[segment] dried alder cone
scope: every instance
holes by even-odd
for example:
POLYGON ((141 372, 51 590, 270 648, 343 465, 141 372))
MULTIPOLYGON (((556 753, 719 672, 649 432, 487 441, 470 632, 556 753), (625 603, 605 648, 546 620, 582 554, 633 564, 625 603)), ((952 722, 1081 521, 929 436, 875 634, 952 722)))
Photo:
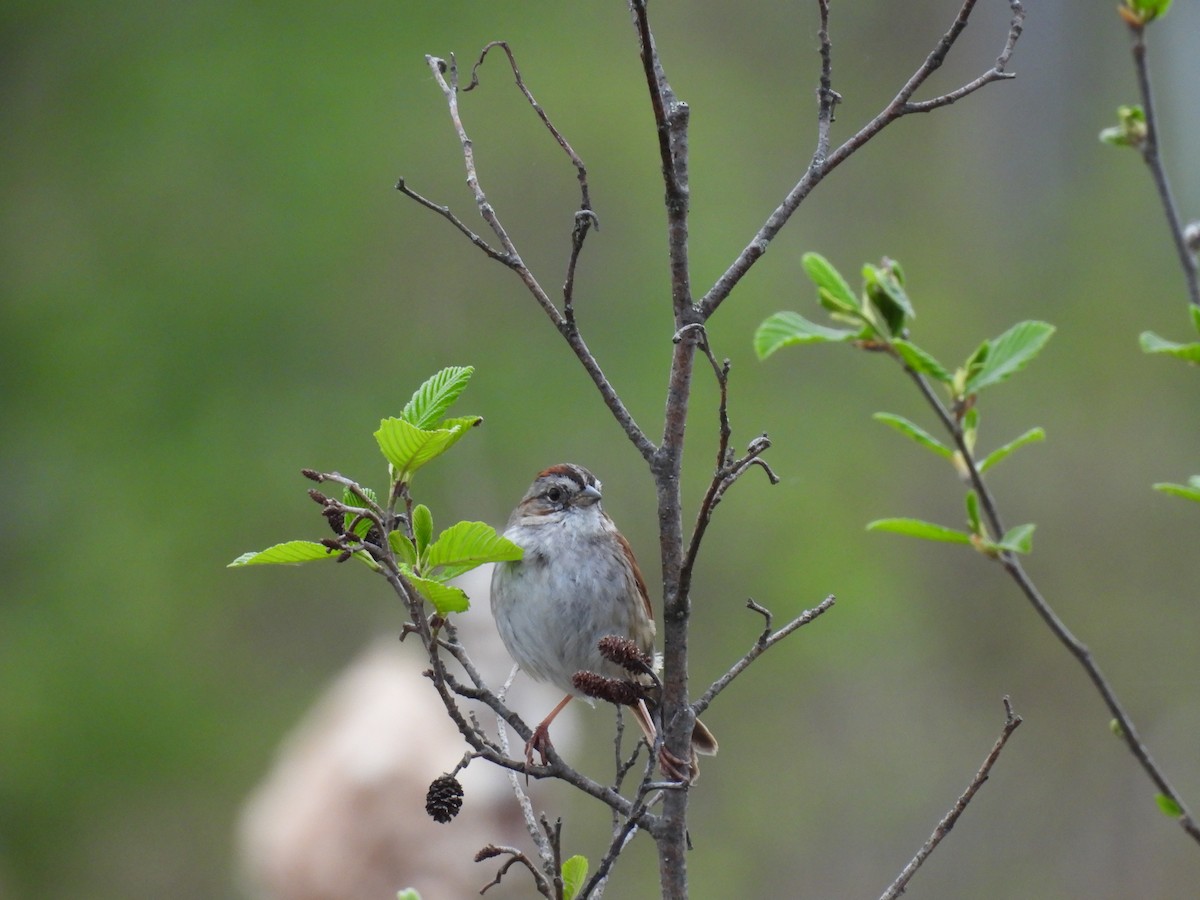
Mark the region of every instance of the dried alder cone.
POLYGON ((450 775, 442 775, 433 781, 428 789, 425 808, 428 814, 436 821, 440 823, 447 823, 453 819, 461 809, 463 800, 463 788, 456 778, 450 775))

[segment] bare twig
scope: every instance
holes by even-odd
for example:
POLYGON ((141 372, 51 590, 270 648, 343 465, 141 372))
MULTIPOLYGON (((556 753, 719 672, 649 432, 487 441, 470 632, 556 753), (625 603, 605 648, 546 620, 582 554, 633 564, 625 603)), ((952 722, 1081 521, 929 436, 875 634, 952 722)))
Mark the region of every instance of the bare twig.
POLYGON ((484 894, 492 887, 500 884, 503 877, 514 864, 521 864, 529 871, 534 880, 538 893, 550 900, 555 900, 552 886, 546 877, 523 852, 513 847, 499 846, 489 844, 480 850, 475 857, 475 861, 479 862, 498 856, 505 855, 509 857, 499 869, 492 881, 482 887, 479 893, 484 894))
MULTIPOLYGON (((544 866, 553 860, 552 850, 538 824, 529 795, 522 786, 516 771, 511 769, 507 773, 511 789, 518 802, 525 823, 526 829, 534 843, 544 866)), ((497 714, 497 742, 502 753, 506 756, 511 754, 505 720, 497 714)), ((514 664, 507 679, 496 695, 503 701, 520 667, 514 664)))
POLYGON ((772 616, 768 610, 752 599, 747 601, 747 607, 763 616, 766 624, 754 645, 723 675, 711 684, 707 691, 692 705, 697 715, 701 714, 723 690, 755 660, 771 647, 791 634, 801 627, 808 624, 834 605, 835 597, 830 594, 817 606, 804 612, 775 632, 771 631, 772 616))
POLYGON ((463 90, 470 91, 479 85, 478 72, 490 50, 496 47, 502 48, 507 57, 517 85, 519 89, 555 140, 569 158, 576 170, 581 190, 580 210, 592 210, 588 186, 586 168, 583 162, 563 135, 553 123, 524 82, 509 44, 505 41, 492 41, 484 47, 477 62, 472 69, 471 81, 463 90))
POLYGON ((1005 696, 1003 700, 1005 711, 1005 723, 991 750, 967 788, 937 825, 929 838, 896 879, 881 896, 880 900, 893 900, 903 894, 909 882, 923 863, 951 830, 974 796, 987 779, 1010 736, 1022 722, 1022 718, 1014 713, 1009 697, 1005 696))
MULTIPOLYGON (((968 22, 977 0, 965 0, 952 25, 890 103, 868 123, 827 157, 822 154, 821 142, 828 139, 828 124, 820 116, 827 115, 832 122, 833 107, 839 97, 823 84, 829 68, 825 58, 829 52, 827 35, 822 41, 822 84, 818 123, 818 146, 812 162, 801 178, 738 256, 698 303, 704 321, 708 319, 762 255, 802 202, 821 180, 887 126, 910 113, 925 112, 946 105, 993 82, 1014 77, 1005 71, 1023 27, 1024 10, 1019 0, 1008 0, 1012 14, 1005 43, 994 65, 973 81, 947 94, 929 101, 912 101, 912 96, 942 63, 968 22)), ((822 7, 822 27, 827 30, 827 10, 822 7)))
POLYGON ((561 817, 556 819, 554 826, 550 825, 547 816, 543 813, 539 818, 541 827, 551 849, 551 859, 546 868, 546 873, 551 883, 555 900, 562 900, 564 887, 562 876, 561 840, 562 822, 561 817))
POLYGON ((592 228, 599 230, 599 220, 592 207, 585 164, 562 133, 553 123, 543 108, 536 100, 523 79, 509 44, 504 41, 493 41, 484 47, 478 60, 472 69, 471 82, 462 90, 469 91, 478 86, 478 71, 491 49, 501 47, 508 60, 518 88, 562 150, 566 153, 575 169, 581 192, 580 202, 572 232, 572 249, 569 257, 563 290, 564 305, 563 312, 565 318, 569 323, 574 321, 573 291, 576 266, 587 235, 592 228))
MULTIPOLYGON (((645 459, 649 460, 656 451, 654 444, 641 429, 609 381, 575 325, 573 310, 568 314, 559 310, 530 269, 525 264, 481 186, 475 162, 472 142, 467 133, 459 112, 457 70, 453 57, 449 61, 428 55, 426 61, 447 102, 452 122, 459 139, 467 175, 467 182, 481 216, 496 236, 502 249, 498 250, 477 237, 471 241, 491 257, 513 270, 566 341, 597 388, 613 416, 645 459)), ((597 221, 589 209, 582 220, 577 217, 564 295, 567 303, 571 304, 574 269, 587 229, 597 221)), ((440 213, 441 208, 403 186, 402 192, 429 208, 442 214, 470 239, 473 233, 448 213, 440 213)), ((544 122, 549 121, 535 104, 544 122)), ((548 124, 552 133, 558 136, 558 131, 548 124)), ((565 146, 574 160, 579 158, 565 146)), ((581 161, 576 171, 584 172, 581 161)), ((586 184, 584 179, 584 197, 586 201, 586 184)))
POLYGON ((1190 303, 1200 307, 1200 274, 1197 256, 1189 246, 1184 226, 1171 190, 1161 155, 1156 114, 1148 64, 1145 37, 1145 25, 1126 20, 1133 36, 1132 55, 1145 118, 1146 134, 1140 145, 1141 155, 1154 181, 1185 279, 1190 303))
POLYGON ((829 33, 829 0, 818 0, 820 20, 818 36, 820 46, 821 70, 818 91, 818 137, 810 168, 823 166, 828 154, 831 126, 835 118, 835 107, 842 100, 841 95, 832 88, 832 45, 829 33))
POLYGON ((395 186, 396 190, 446 219, 475 245, 490 257, 506 265, 510 265, 513 261, 506 253, 499 251, 494 248, 462 222, 448 207, 438 205, 419 194, 408 187, 404 178, 400 178, 395 186))

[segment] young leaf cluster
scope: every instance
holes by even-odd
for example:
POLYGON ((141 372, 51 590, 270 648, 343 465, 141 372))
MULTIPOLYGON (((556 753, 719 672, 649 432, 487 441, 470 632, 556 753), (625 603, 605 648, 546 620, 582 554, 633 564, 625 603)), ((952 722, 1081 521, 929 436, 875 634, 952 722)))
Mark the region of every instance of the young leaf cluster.
POLYGON ((1118 124, 1104 129, 1099 134, 1100 141, 1111 146, 1121 146, 1139 148, 1144 144, 1148 134, 1148 128, 1144 109, 1138 105, 1123 105, 1118 107, 1117 112, 1118 124))
MULTIPOLYGON (((832 328, 814 323, 793 312, 780 312, 763 321, 753 340, 758 357, 765 358, 784 346, 820 343, 843 343, 891 355, 914 377, 941 384, 948 395, 953 448, 905 417, 890 413, 877 413, 874 418, 953 465, 961 478, 971 484, 971 470, 980 475, 1025 445, 1045 439, 1045 431, 1039 427, 1031 429, 976 461, 974 454, 979 422, 977 395, 981 390, 1004 382, 1022 370, 1041 351, 1055 329, 1040 321, 1022 321, 994 339, 985 340, 953 371, 910 340, 908 328, 916 313, 904 287, 904 273, 897 262, 885 258, 879 266, 867 265, 862 269, 863 289, 855 296, 840 273, 824 257, 810 252, 802 258, 804 269, 817 288, 819 302, 842 327, 832 328)), ((967 530, 958 530, 913 518, 887 518, 869 523, 869 529, 895 532, 927 540, 967 544, 994 559, 1004 552, 1029 553, 1034 525, 1020 525, 994 538, 981 518, 977 491, 971 487, 966 494, 967 530)))
POLYGON ((1124 0, 1117 10, 1122 19, 1132 27, 1140 29, 1156 19, 1165 15, 1169 10, 1173 0, 1124 0))
POLYGON ((449 367, 427 380, 414 394, 398 416, 383 420, 374 435, 388 464, 390 483, 386 507, 379 504, 375 492, 340 476, 306 472, 312 480, 341 482, 344 488, 340 502, 313 491, 311 496, 320 503, 338 538, 319 541, 293 540, 238 557, 229 567, 263 564, 293 564, 324 559, 357 559, 374 570, 398 572, 443 616, 469 608, 467 593, 447 582, 484 563, 519 559, 523 551, 484 522, 460 521, 434 537, 433 516, 427 505, 413 503, 410 486, 417 470, 446 452, 483 419, 477 416, 443 417, 465 388, 474 371, 472 367, 449 367))

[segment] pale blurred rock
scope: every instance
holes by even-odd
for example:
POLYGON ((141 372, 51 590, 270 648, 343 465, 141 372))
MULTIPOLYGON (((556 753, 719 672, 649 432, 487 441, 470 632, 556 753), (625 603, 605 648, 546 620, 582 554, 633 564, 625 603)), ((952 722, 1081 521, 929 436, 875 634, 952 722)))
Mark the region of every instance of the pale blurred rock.
MULTIPOLYGON (((339 675, 283 744, 272 769, 248 799, 238 829, 238 848, 246 893, 259 900, 394 900, 398 889, 414 886, 425 900, 452 900, 473 895, 495 875, 497 861, 474 864, 474 853, 487 843, 510 844, 533 851, 505 772, 478 760, 458 775, 466 793, 462 811, 450 824, 435 823, 424 810, 427 786, 461 759, 467 745, 449 720, 428 679, 421 674, 428 665, 414 639, 402 644, 393 636, 373 643, 339 675)), ((472 610, 460 620, 464 641, 492 686, 500 686, 511 667, 487 614, 485 572, 467 589, 473 599, 472 610)), ((534 722, 559 698, 518 677, 513 699, 517 709, 534 722)), ((529 876, 513 868, 502 885, 489 891, 487 897, 529 896, 529 876)), ((557 719, 554 737, 561 750, 571 746, 573 721, 557 719)), ((477 707, 478 720, 487 728, 495 722, 491 712, 477 707)))

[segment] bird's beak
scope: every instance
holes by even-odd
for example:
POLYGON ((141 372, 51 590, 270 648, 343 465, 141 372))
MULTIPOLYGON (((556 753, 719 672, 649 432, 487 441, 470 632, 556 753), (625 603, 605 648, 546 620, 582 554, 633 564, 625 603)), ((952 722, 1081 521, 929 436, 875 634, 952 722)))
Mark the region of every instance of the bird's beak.
POLYGON ((578 496, 577 501, 581 506, 589 506, 600 501, 602 497, 600 490, 596 487, 591 485, 587 485, 578 496))

